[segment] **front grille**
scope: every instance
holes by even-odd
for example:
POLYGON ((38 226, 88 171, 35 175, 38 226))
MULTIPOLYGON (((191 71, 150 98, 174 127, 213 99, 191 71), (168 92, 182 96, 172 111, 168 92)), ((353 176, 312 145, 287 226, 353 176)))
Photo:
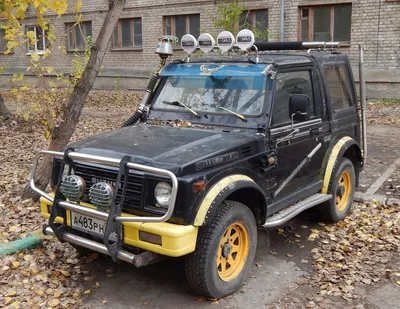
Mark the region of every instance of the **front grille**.
MULTIPOLYGON (((81 177, 85 180, 86 184, 86 189, 85 196, 88 197, 89 195, 89 190, 93 184, 100 182, 105 182, 111 185, 115 188, 118 175, 118 170, 111 170, 98 167, 85 165, 77 163, 75 166, 75 174, 81 177)), ((128 183, 127 187, 124 201, 123 208, 141 208, 143 195, 142 194, 144 183, 144 177, 139 175, 134 174, 130 174, 128 178, 128 183)), ((122 191, 122 187, 124 183, 124 177, 122 177, 121 183, 119 188, 118 188, 116 201, 119 203, 121 197, 122 191)))

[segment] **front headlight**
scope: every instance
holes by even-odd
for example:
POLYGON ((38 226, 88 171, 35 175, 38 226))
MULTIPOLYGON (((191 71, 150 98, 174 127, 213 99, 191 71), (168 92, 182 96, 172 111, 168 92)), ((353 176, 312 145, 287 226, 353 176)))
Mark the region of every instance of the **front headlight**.
POLYGON ((155 187, 154 192, 154 196, 156 201, 158 205, 164 208, 168 207, 170 198, 171 196, 171 192, 172 188, 171 185, 165 182, 159 182, 155 187))

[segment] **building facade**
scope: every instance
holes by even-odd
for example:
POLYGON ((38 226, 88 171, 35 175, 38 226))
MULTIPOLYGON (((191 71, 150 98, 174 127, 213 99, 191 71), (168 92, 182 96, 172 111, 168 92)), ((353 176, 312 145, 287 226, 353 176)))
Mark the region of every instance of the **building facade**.
MULTIPOLYGON (((281 16, 281 0, 250 0, 243 3, 248 10, 238 22, 264 30, 268 27, 268 41, 278 41, 282 34, 285 41, 340 41, 342 45, 341 50, 349 55, 352 62, 356 79, 358 79, 358 53, 359 45, 364 46, 367 78, 368 97, 400 97, 398 90, 400 86, 400 0, 284 0, 284 26, 283 33, 280 26, 281 16)), ((103 69, 95 84, 96 89, 112 89, 116 87, 123 89, 143 89, 147 78, 158 62, 158 57, 153 53, 159 37, 164 34, 173 34, 179 37, 188 32, 197 35, 202 31, 208 32, 216 36, 222 29, 216 29, 213 21, 217 13, 218 1, 211 0, 171 0, 167 1, 153 0, 127 0, 124 11, 116 28, 103 64, 103 69)), ((72 12, 61 17, 50 16, 57 35, 49 62, 55 68, 55 72, 70 72, 74 51, 84 49, 84 37, 89 36, 96 38, 102 26, 108 7, 108 0, 85 0, 82 9, 82 27, 73 27, 75 19, 72 12)), ((34 31, 37 41, 33 47, 21 41, 22 46, 10 54, 4 54, 5 44, 0 35, 0 65, 7 68, 0 81, 0 87, 8 84, 7 75, 18 72, 25 72, 31 61, 30 52, 35 51, 42 54, 48 45, 45 32, 35 24, 35 17, 23 21, 26 31, 34 31)), ((183 53, 177 45, 174 57, 184 57, 183 53)))

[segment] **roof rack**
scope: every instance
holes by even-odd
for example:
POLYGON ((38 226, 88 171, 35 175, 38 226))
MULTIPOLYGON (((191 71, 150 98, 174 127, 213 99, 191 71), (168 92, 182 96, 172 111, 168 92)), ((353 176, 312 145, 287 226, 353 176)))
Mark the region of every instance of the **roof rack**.
POLYGON ((339 42, 306 42, 298 41, 296 42, 273 42, 255 43, 259 51, 278 50, 295 50, 316 49, 337 48, 341 47, 339 42))

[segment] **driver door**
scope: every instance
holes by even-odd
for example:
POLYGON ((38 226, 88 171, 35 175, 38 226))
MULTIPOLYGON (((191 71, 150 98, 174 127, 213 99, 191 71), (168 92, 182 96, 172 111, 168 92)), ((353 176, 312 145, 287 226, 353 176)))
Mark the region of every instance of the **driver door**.
POLYGON ((277 73, 275 84, 275 94, 272 106, 271 127, 271 137, 276 145, 278 166, 275 171, 277 185, 274 191, 270 211, 274 212, 286 207, 320 190, 322 185, 316 180, 322 164, 325 145, 323 137, 325 135, 325 131, 321 114, 322 106, 320 96, 312 86, 317 84, 315 75, 312 68, 294 70, 292 71, 285 71, 277 73), (289 114, 289 101, 291 96, 296 94, 307 95, 309 98, 309 114, 304 121, 294 123, 292 128, 291 118, 289 114), (294 174, 295 171, 306 157, 316 149, 321 142, 321 147, 317 150, 309 162, 300 169, 298 173, 294 174), (294 128, 298 130, 296 134, 294 128))

